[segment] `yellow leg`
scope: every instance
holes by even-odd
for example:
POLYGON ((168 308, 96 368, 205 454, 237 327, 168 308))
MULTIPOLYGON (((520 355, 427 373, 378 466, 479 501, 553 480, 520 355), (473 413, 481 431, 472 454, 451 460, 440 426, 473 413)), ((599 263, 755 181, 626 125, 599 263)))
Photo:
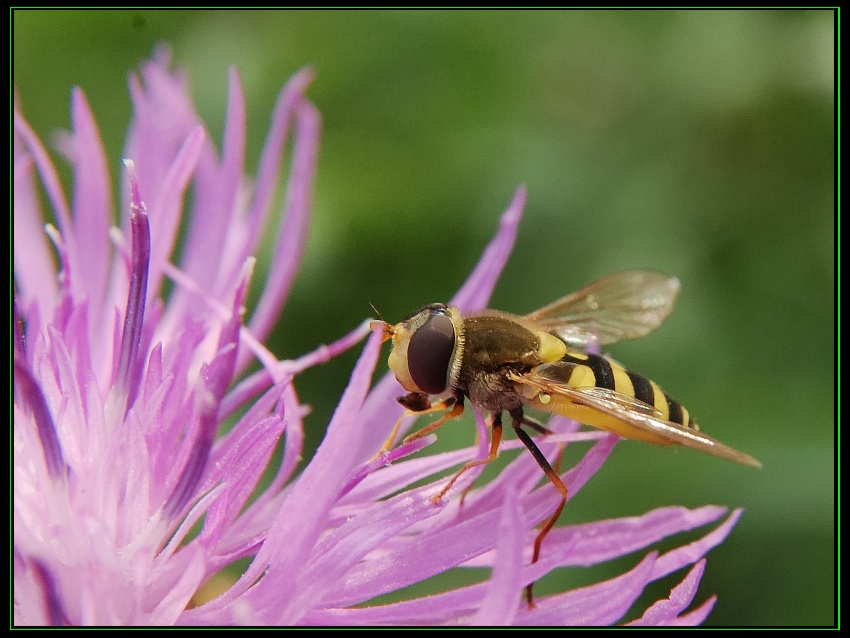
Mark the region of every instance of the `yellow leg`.
MULTIPOLYGON (((502 436, 502 432, 501 413, 494 415, 492 427, 492 437, 489 452, 486 458, 472 461, 465 463, 461 468, 451 479, 439 494, 431 499, 436 504, 441 500, 463 473, 472 468, 490 463, 498 457, 498 450, 502 436)), ((461 498, 461 505, 472 485, 471 483, 464 491, 461 498)))
POLYGON ((404 420, 410 417, 448 410, 445 415, 433 423, 410 435, 403 440, 403 443, 408 443, 424 436, 437 429, 448 420, 461 415, 464 409, 462 401, 454 402, 454 398, 437 402, 429 406, 423 410, 417 410, 407 409, 400 417, 394 426, 389 436, 372 460, 391 450, 400 428, 404 420))
MULTIPOLYGON (((447 421, 458 417, 463 413, 464 409, 463 403, 457 401, 441 418, 406 437, 402 442, 406 444, 423 437, 429 434, 439 428, 447 421)), ((442 401, 435 404, 424 413, 434 412, 446 409, 452 405, 446 401, 442 401)))

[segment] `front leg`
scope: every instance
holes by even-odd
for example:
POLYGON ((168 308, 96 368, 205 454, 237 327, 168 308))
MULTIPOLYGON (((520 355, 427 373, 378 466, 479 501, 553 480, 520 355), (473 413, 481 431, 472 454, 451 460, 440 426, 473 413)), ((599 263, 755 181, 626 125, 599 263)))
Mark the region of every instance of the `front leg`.
POLYGON ((451 397, 445 400, 439 401, 430 405, 424 410, 414 412, 417 414, 422 414, 447 410, 445 414, 436 421, 428 425, 408 436, 403 441, 404 445, 408 443, 423 437, 439 428, 447 421, 459 417, 464 412, 464 403, 462 395, 458 397, 451 397))
POLYGON ((427 394, 416 392, 412 392, 408 394, 397 398, 397 402, 407 409, 410 413, 420 413, 428 411, 431 406, 431 404, 427 394))
POLYGON ((397 398, 398 402, 406 408, 405 412, 401 415, 392 430, 390 435, 380 449, 376 456, 387 453, 392 447, 402 423, 408 417, 437 412, 447 411, 441 418, 405 438, 402 443, 407 443, 420 438, 439 428, 446 421, 460 416, 464 410, 463 395, 454 396, 431 404, 427 394, 412 392, 407 395, 397 398))

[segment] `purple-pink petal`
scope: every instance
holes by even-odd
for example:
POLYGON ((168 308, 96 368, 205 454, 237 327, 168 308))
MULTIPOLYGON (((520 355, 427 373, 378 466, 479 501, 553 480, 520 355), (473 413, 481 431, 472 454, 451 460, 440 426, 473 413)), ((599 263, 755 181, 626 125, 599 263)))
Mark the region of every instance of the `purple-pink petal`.
POLYGON ((646 585, 651 579, 652 569, 657 556, 651 552, 635 568, 617 577, 593 585, 572 590, 565 593, 538 600, 536 610, 521 610, 516 620, 516 625, 575 626, 589 626, 610 625, 622 618, 643 591, 646 585))
MULTIPOLYGON (((586 483, 601 467, 607 459, 617 442, 618 436, 608 435, 596 443, 573 468, 562 474, 561 478, 568 491, 568 498, 573 498, 586 483)), ((548 482, 530 494, 524 504, 524 512, 533 526, 552 514, 559 501, 559 496, 555 486, 548 482)))
POLYGON ((39 213, 32 158, 24 151, 19 136, 14 135, 13 227, 15 294, 16 305, 20 303, 19 312, 24 312, 31 324, 28 328, 34 330, 42 317, 51 317, 58 294, 55 263, 50 251, 48 238, 44 231, 44 223, 39 213))
POLYGON ((211 548, 237 516, 255 489, 258 481, 262 476, 284 428, 285 422, 282 414, 274 414, 256 422, 248 429, 242 428, 241 436, 233 441, 233 436, 225 454, 211 467, 204 480, 204 484, 222 482, 224 489, 216 501, 209 509, 200 538, 206 541, 212 539, 209 543, 211 548))
MULTIPOLYGON (((179 146, 173 159, 168 165, 168 169, 158 184, 157 192, 151 194, 150 207, 152 243, 151 253, 150 293, 153 299, 158 295, 162 282, 163 272, 176 243, 180 223, 185 192, 193 175, 207 139, 203 127, 199 125, 192 128, 179 146)), ((175 315, 172 298, 167 316, 175 315)), ((138 170, 138 161, 132 158, 138 170)))
POLYGON ((681 613, 692 601, 695 595, 701 578, 705 568, 706 560, 702 559, 696 563, 681 582, 672 589, 668 598, 657 601, 646 610, 641 618, 629 624, 633 626, 661 626, 677 623, 681 613))
MULTIPOLYGON (((270 213, 279 180, 279 172, 287 137, 296 103, 301 101, 314 76, 311 69, 302 69, 289 79, 279 93, 272 117, 269 131, 261 155, 253 198, 247 215, 248 223, 247 246, 255 246, 270 213)), ((247 252, 242 257, 248 257, 247 252)))
MULTIPOLYGON (((382 467, 386 462, 381 456, 366 465, 378 468, 366 477, 355 487, 346 491, 339 501, 340 505, 361 502, 370 503, 397 491, 400 486, 405 486, 455 466, 472 458, 473 448, 465 448, 455 451, 412 458, 402 463, 396 463, 382 467)), ((422 448, 436 440, 436 435, 431 435, 408 445, 422 448)), ((391 451, 396 452, 398 447, 391 451)))
POLYGON ((289 181, 287 186, 285 211, 272 261, 269 270, 270 274, 259 303, 249 323, 250 331, 261 339, 267 335, 280 313, 302 259, 307 237, 311 208, 313 181, 316 167, 320 129, 320 118, 317 110, 307 101, 299 100, 295 106, 296 132, 289 181))
POLYGON ((205 365, 202 372, 202 384, 199 394, 198 416, 197 423, 189 435, 193 441, 175 487, 164 508, 165 514, 174 518, 197 492, 197 488, 203 474, 218 426, 217 414, 221 399, 232 376, 235 365, 237 349, 236 343, 232 341, 223 345, 219 353, 210 365, 205 365))
POLYGON ((51 412, 54 416, 57 434, 66 460, 72 469, 86 454, 85 446, 87 434, 85 425, 80 425, 88 423, 82 389, 86 384, 86 377, 78 378, 75 373, 72 357, 59 331, 49 324, 46 331, 48 336, 46 350, 43 357, 38 350, 34 356, 35 365, 32 370, 41 380, 41 388, 51 412))
POLYGON ((523 553, 525 538, 523 522, 519 506, 519 498, 516 490, 507 485, 504 495, 504 502, 498 530, 494 564, 486 594, 480 608, 471 621, 472 625, 505 626, 513 624, 519 605, 518 596, 522 589, 523 553))
MULTIPOLYGON (((436 441, 436 435, 432 434, 406 444, 402 444, 385 453, 380 453, 367 462, 357 467, 350 476, 348 481, 341 491, 339 497, 339 503, 343 504, 347 495, 365 479, 378 470, 388 466, 397 460, 412 455, 436 441)), ((393 480, 392 485, 397 487, 398 484, 409 484, 410 480, 402 483, 393 480)), ((357 500, 363 500, 364 496, 362 492, 357 494, 357 500)), ((408 467, 407 463, 402 465, 406 469, 413 469, 408 467)), ((384 492, 384 494, 394 491, 392 488, 384 492)), ((432 473, 428 472, 421 475, 426 476, 432 473)))
MULTIPOLYGON (((21 141, 28 155, 34 163, 46 192, 49 201, 56 216, 60 231, 67 245, 73 244, 75 240, 71 214, 57 173, 44 147, 41 142, 21 115, 15 110, 14 117, 14 131, 21 141)), ((30 212, 36 212, 35 207, 30 212)), ((72 254, 77 254, 74 248, 72 254)))
POLYGON ((156 606, 151 610, 147 624, 154 626, 170 626, 175 624, 202 582, 206 573, 207 566, 205 560, 204 553, 199 546, 181 548, 177 558, 165 563, 164 567, 169 573, 157 573, 155 582, 163 589, 154 598, 157 602, 156 606))
POLYGON ((214 613, 220 619, 222 612, 232 615, 235 595, 266 572, 259 584, 246 592, 239 605, 247 605, 256 621, 265 624, 289 624, 296 621, 307 609, 304 601, 297 597, 299 574, 310 555, 310 550, 316 542, 319 530, 323 529, 331 508, 347 474, 354 465, 347 448, 347 437, 356 437, 364 424, 355 418, 367 393, 381 343, 379 334, 373 334, 367 342, 329 426, 327 434, 312 461, 288 491, 279 511, 271 525, 267 539, 246 572, 229 592, 206 606, 188 612, 188 622, 194 622, 214 613))
POLYGON ((131 204, 131 237, 132 241, 130 283, 125 308, 124 321, 118 367, 115 383, 122 400, 122 411, 134 400, 142 363, 140 349, 145 313, 147 291, 148 271, 150 260, 150 230, 147 217, 142 208, 142 204, 134 184, 133 191, 135 196, 131 204))
POLYGON ((277 572, 275 587, 263 587, 256 597, 249 594, 248 599, 269 623, 273 624, 295 622, 309 609, 310 601, 296 595, 298 588, 296 576, 310 557, 310 549, 315 544, 317 531, 323 529, 331 508, 343 486, 346 476, 355 466, 350 454, 349 440, 358 438, 366 424, 356 418, 368 392, 381 343, 380 335, 372 334, 368 340, 351 376, 351 380, 342 397, 328 426, 327 434, 309 465, 291 487, 278 516, 271 527, 268 540, 256 559, 261 562, 268 556, 268 565, 277 572))
POLYGON ((47 565, 37 559, 33 559, 28 562, 28 568, 37 586, 41 591, 48 626, 62 626, 70 624, 62 605, 61 598, 57 589, 54 577, 47 565))
POLYGON ((235 69, 230 69, 228 99, 221 159, 210 168, 209 184, 204 187, 200 182, 205 176, 203 172, 195 178, 199 180, 191 223, 188 230, 182 265, 183 270, 204 289, 216 295, 228 293, 235 285, 246 257, 241 255, 228 245, 241 243, 240 200, 245 159, 246 127, 245 99, 240 78, 235 69))
MULTIPOLYGON (((434 518, 424 531, 405 540, 391 552, 386 552, 365 563, 358 564, 346 575, 346 589, 332 592, 322 600, 322 605, 342 607, 364 602, 379 595, 394 591, 463 564, 495 547, 495 530, 501 515, 499 503, 485 511, 473 515, 458 506, 457 493, 466 485, 463 478, 447 496, 448 502, 435 507, 429 498, 440 492, 445 483, 445 478, 407 493, 407 500, 397 501, 398 517, 408 517, 417 501, 425 501, 424 505, 430 509, 416 510, 434 518)), ((545 488, 521 499, 523 523, 527 529, 553 509, 558 500, 547 492, 545 501, 539 497, 545 488)), ((589 470, 602 457, 599 451, 590 450, 582 467, 589 470)), ((580 470, 566 474, 567 481, 582 474, 580 470)))
POLYGON ((14 375, 16 388, 24 404, 28 408, 38 436, 45 466, 50 476, 57 479, 63 478, 66 474, 67 468, 63 456, 54 421, 38 383, 33 377, 25 361, 21 361, 16 357, 14 361, 14 375))
POLYGON ((298 610, 297 616, 281 616, 286 623, 295 622, 319 601, 339 590, 340 583, 347 581, 352 568, 360 563, 372 552, 381 552, 391 541, 413 525, 440 512, 426 496, 432 491, 427 488, 419 488, 378 503, 334 529, 318 543, 312 551, 312 557, 299 576, 299 584, 293 595, 294 601, 290 605, 298 610))
MULTIPOLYGON (((276 474, 266 489, 247 509, 239 519, 234 527, 234 531, 238 531, 244 525, 251 525, 253 518, 262 517, 264 511, 270 509, 274 501, 279 498, 285 485, 292 475, 298 462, 301 460, 304 438, 302 415, 302 409, 291 383, 286 382, 270 390, 268 394, 273 396, 282 395, 282 403, 285 416, 285 440, 282 460, 276 474)), ((268 517, 269 523, 272 517, 268 517)))
POLYGON ((651 546, 664 538, 709 524, 717 520, 726 513, 727 509, 714 506, 706 506, 692 510, 681 507, 669 507, 653 510, 641 516, 608 520, 556 528, 548 535, 546 558, 550 557, 563 565, 590 566, 651 546))
POLYGON ((80 296, 87 298, 94 309, 102 307, 109 275, 110 260, 106 258, 111 252, 107 232, 112 222, 111 183, 104 150, 91 110, 82 91, 76 87, 72 93, 73 155, 71 159, 74 171, 73 218, 78 257, 75 261, 79 269, 78 276, 74 278, 80 296))
POLYGON ((717 600, 716 596, 710 596, 703 604, 689 612, 682 614, 677 618, 673 619, 666 624, 669 626, 684 626, 688 627, 699 626, 703 624, 712 610, 717 600))
POLYGON ((723 542, 735 525, 743 513, 743 509, 735 509, 726 520, 711 532, 698 540, 665 553, 659 559, 653 573, 653 579, 657 579, 695 562, 701 558, 711 549, 723 542))
MULTIPOLYGON (((130 75, 129 86, 134 113, 123 155, 133 160, 137 166, 140 192, 146 193, 151 203, 157 201, 167 173, 178 151, 190 133, 200 122, 189 97, 184 76, 169 71, 170 53, 165 47, 158 49, 153 59, 144 63, 139 73, 130 75)), ((206 145, 203 153, 211 160, 212 148, 206 145)))
POLYGON ((362 438, 356 443, 357 449, 352 442, 352 453, 355 459, 360 463, 364 462, 372 457, 380 448, 389 435, 396 421, 402 414, 404 410, 394 399, 405 392, 391 373, 387 372, 372 388, 361 412, 361 417, 371 425, 363 434, 362 438))

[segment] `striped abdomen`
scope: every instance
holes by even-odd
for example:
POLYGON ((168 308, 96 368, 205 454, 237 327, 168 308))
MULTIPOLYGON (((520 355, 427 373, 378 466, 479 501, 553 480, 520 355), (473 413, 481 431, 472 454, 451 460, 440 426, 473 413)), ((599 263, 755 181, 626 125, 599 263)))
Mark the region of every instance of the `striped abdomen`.
POLYGON ((593 386, 613 390, 637 399, 656 408, 666 420, 698 430, 698 425, 690 416, 688 410, 677 401, 668 395, 654 382, 639 374, 629 371, 615 362, 598 355, 574 351, 570 351, 562 357, 561 362, 574 365, 564 366, 564 373, 570 376, 562 380, 574 387, 586 387, 593 386))

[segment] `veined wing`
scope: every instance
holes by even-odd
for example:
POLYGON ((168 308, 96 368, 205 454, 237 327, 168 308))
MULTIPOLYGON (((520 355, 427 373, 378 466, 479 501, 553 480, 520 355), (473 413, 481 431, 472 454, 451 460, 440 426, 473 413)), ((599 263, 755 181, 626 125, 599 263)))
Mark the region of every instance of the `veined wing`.
POLYGON ((604 277, 575 292, 523 317, 533 322, 541 329, 556 335, 572 346, 585 347, 593 344, 604 345, 627 339, 639 338, 654 330, 664 321, 671 311, 680 287, 678 279, 655 271, 641 270, 631 270, 604 277))
POLYGON ((572 387, 564 383, 553 381, 532 371, 528 373, 510 375, 513 381, 534 388, 540 392, 537 396, 541 403, 555 405, 561 400, 598 412, 652 436, 661 438, 668 442, 697 450, 738 463, 754 467, 761 467, 761 463, 750 455, 734 449, 697 430, 661 418, 660 413, 652 407, 626 394, 598 387, 572 387), (541 394, 547 397, 543 402, 541 394))

